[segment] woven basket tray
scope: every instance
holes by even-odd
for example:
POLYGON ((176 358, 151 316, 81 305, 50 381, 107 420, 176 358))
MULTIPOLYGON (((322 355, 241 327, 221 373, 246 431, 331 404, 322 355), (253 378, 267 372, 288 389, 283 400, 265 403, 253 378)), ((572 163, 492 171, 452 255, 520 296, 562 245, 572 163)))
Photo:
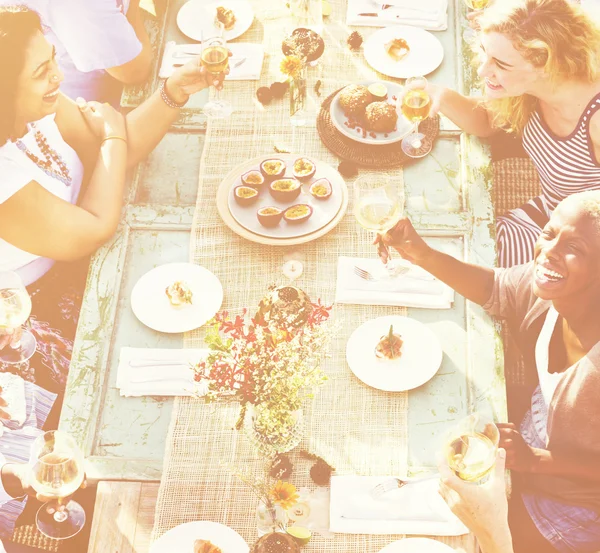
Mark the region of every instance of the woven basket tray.
MULTIPOLYGON (((330 113, 330 104, 339 90, 329 96, 323 101, 320 112, 317 118, 317 130, 324 145, 343 160, 351 161, 361 166, 381 168, 393 168, 401 166, 414 160, 405 155, 400 146, 400 142, 388 145, 369 145, 352 140, 338 131, 332 123, 330 113)), ((423 120, 419 126, 419 131, 425 135, 425 140, 435 141, 439 132, 439 116, 423 120)))

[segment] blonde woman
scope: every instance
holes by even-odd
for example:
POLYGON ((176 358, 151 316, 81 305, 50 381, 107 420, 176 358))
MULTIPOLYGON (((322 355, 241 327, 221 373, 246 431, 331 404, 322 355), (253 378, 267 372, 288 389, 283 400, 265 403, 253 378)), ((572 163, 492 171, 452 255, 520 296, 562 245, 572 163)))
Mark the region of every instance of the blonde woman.
POLYGON ((522 136, 523 144, 538 170, 542 187, 542 194, 500 218, 497 227, 499 265, 507 267, 528 262, 533 258, 533 246, 541 230, 560 201, 572 193, 600 188, 600 116, 596 115, 600 107, 600 27, 576 4, 567 0, 498 0, 479 16, 480 34, 480 64, 478 72, 484 83, 484 99, 465 97, 452 90, 431 86, 435 109, 439 110, 467 132, 480 137, 487 137, 501 127, 522 136))

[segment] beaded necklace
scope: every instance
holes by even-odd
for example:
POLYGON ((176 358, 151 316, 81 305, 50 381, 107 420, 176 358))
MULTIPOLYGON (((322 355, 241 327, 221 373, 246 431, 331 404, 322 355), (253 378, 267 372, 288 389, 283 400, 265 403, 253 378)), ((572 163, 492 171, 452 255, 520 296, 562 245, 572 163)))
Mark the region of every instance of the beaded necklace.
POLYGON ((48 175, 59 180, 67 186, 71 185, 72 181, 68 167, 60 155, 54 149, 50 147, 44 135, 32 125, 32 127, 35 131, 34 136, 37 144, 44 158, 41 159, 27 148, 27 147, 19 138, 15 143, 18 148, 26 154, 28 158, 34 162, 38 167, 48 175), (58 171, 53 166, 53 161, 57 165, 58 171))

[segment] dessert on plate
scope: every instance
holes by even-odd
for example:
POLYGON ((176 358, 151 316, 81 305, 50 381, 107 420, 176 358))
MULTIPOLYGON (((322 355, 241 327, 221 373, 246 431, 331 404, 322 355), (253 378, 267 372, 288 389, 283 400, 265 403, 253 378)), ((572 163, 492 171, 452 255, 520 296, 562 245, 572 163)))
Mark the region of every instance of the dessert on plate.
POLYGON ((317 61, 322 55, 325 47, 323 38, 316 32, 310 29, 304 28, 297 28, 287 37, 282 41, 282 51, 285 56, 294 55, 304 58, 309 62, 317 61))
POLYGON ((392 59, 396 61, 400 61, 406 57, 410 53, 410 48, 406 40, 402 38, 396 38, 383 45, 387 53, 392 59))
POLYGON ((210 541, 199 539, 194 541, 194 549, 193 553, 222 553, 221 549, 210 542, 210 541))
POLYGON ((365 116, 367 123, 367 127, 371 130, 377 132, 388 133, 393 132, 396 127, 398 116, 395 106, 385 101, 380 101, 371 103, 366 107, 365 116))
POLYGON ((382 336, 375 349, 375 354, 377 358, 382 359, 392 360, 400 358, 402 354, 403 341, 401 335, 393 332, 393 325, 391 325, 388 334, 384 336, 382 336))
POLYGON ((187 304, 191 305, 193 296, 192 292, 187 283, 183 281, 175 281, 164 290, 172 306, 178 308, 182 307, 187 304))
POLYGON ((352 84, 347 86, 340 92, 339 99, 340 105, 346 114, 352 116, 362 116, 366 107, 372 100, 372 96, 366 87, 362 85, 352 84))
POLYGON ((215 23, 222 24, 225 30, 231 30, 234 26, 236 22, 236 18, 233 10, 226 8, 222 6, 216 7, 216 12, 215 23))

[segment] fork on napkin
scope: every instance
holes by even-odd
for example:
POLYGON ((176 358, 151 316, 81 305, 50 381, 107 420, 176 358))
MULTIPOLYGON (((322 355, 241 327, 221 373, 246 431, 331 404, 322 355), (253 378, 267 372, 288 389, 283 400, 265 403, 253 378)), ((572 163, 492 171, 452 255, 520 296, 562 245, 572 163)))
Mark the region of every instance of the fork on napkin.
POLYGON ((422 0, 418 3, 413 0, 348 0, 347 19, 347 25, 363 26, 384 27, 391 25, 409 25, 433 31, 439 31, 446 30, 448 26, 448 18, 447 14, 448 0, 422 0))
POLYGON ((406 262, 401 262, 409 267, 409 271, 392 279, 378 280, 365 280, 357 275, 354 268, 358 267, 374 275, 381 271, 383 267, 381 261, 376 258, 354 258, 341 256, 338 260, 336 294, 336 302, 350 304, 400 306, 420 308, 447 309, 451 307, 454 299, 454 291, 449 287, 419 267, 406 262), (432 279, 424 278, 428 276, 432 279))
POLYGON ((122 396, 189 396, 202 394, 202 388, 194 380, 194 373, 191 367, 208 355, 208 349, 160 349, 123 347, 120 351, 116 385, 122 396))
MULTIPOLYGON (((264 50, 262 44, 242 43, 230 43, 226 45, 232 53, 230 60, 230 73, 226 76, 226 80, 258 80, 261 74, 264 56, 264 50)), ((169 41, 165 46, 161 66, 159 72, 159 78, 167 78, 172 74, 177 65, 184 64, 194 58, 194 54, 200 56, 202 48, 202 44, 177 44, 173 41, 169 41)))
POLYGON ((448 536, 464 535, 469 531, 451 511, 439 494, 439 478, 416 481, 407 486, 387 493, 378 499, 374 499, 371 493, 374 487, 388 479, 388 477, 354 476, 331 476, 330 522, 330 531, 338 533, 378 534, 402 534, 448 536))

